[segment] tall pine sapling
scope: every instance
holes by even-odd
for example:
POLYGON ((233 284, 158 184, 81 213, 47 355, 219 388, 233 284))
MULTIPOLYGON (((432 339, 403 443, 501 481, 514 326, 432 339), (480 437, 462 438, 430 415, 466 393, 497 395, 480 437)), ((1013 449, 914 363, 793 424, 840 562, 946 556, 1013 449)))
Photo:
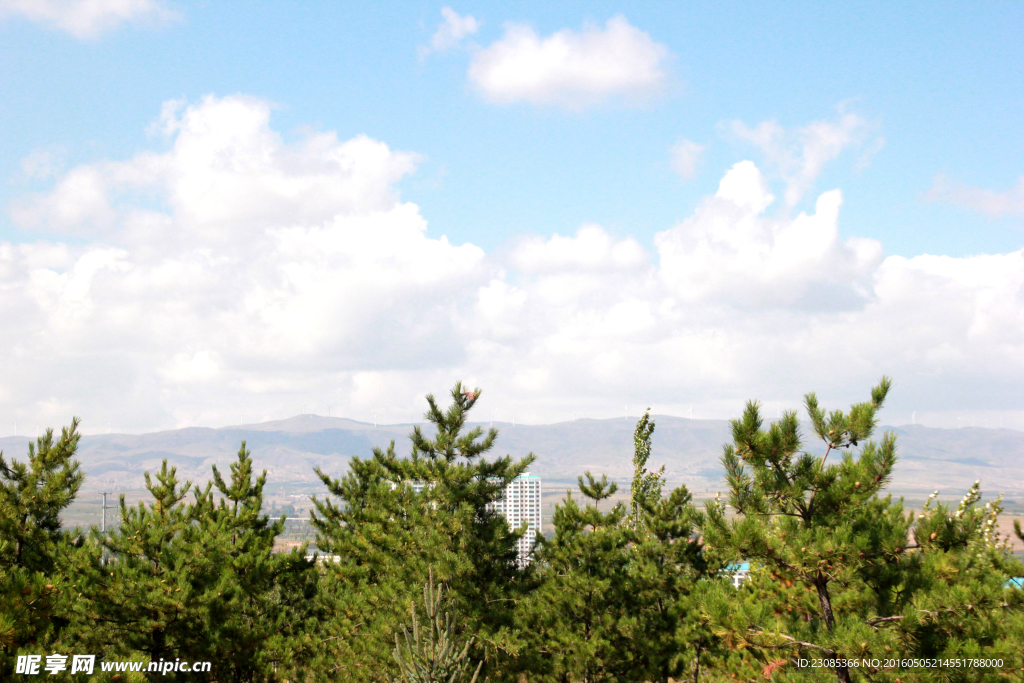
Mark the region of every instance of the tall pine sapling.
POLYGON ((664 465, 657 471, 647 470, 655 424, 647 411, 637 423, 634 435, 634 474, 631 487, 629 523, 634 533, 629 548, 629 589, 632 595, 633 616, 644 636, 644 645, 635 662, 635 672, 646 680, 666 681, 688 675, 699 680, 702 662, 708 661, 718 645, 714 635, 701 618, 694 594, 697 583, 714 572, 714 563, 709 563, 696 533, 704 517, 692 504, 692 497, 684 484, 674 489, 665 498, 662 494, 665 483, 664 465))
MULTIPOLYGON (((403 624, 401 628, 401 637, 396 633, 393 655, 401 674, 393 683, 463 683, 469 671, 470 664, 469 653, 473 638, 460 641, 455 631, 455 625, 449 612, 442 613, 442 599, 445 586, 441 584, 435 587, 432 570, 424 590, 424 610, 427 623, 421 627, 416 608, 410 608, 412 631, 403 624)), ((476 683, 484 663, 481 659, 469 683, 476 683)))

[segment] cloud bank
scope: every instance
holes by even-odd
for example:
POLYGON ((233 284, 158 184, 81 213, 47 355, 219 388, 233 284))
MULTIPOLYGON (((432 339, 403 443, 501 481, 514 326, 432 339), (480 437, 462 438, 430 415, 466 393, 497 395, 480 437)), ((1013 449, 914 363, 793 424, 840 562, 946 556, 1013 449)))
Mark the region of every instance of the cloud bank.
POLYGON ((49 192, 21 198, 11 212, 25 229, 41 231, 35 242, 0 244, 0 309, 8 335, 8 352, 0 369, 0 432, 65 423, 73 413, 83 416, 90 431, 226 424, 314 412, 404 422, 422 413, 424 393, 443 391, 457 378, 485 387, 481 418, 549 422, 584 414, 603 417, 646 409, 696 416, 733 417, 748 397, 794 406, 805 391, 818 389, 827 400, 859 400, 884 371, 898 380, 894 409, 937 420, 982 405, 988 419, 1024 428, 1018 388, 1024 378, 1024 251, 956 259, 942 256, 886 257, 878 241, 840 236, 841 191, 823 192, 811 211, 780 219, 772 209, 777 201, 762 171, 750 160, 735 164, 689 217, 657 234, 652 249, 593 224, 572 234, 525 236, 498 254, 430 235, 420 208, 399 198, 394 184, 415 171, 418 157, 361 135, 344 141, 333 133, 315 133, 288 144, 272 127, 268 103, 245 97, 208 98, 194 104, 168 103, 160 121, 170 143, 167 150, 79 166, 57 176, 49 192))

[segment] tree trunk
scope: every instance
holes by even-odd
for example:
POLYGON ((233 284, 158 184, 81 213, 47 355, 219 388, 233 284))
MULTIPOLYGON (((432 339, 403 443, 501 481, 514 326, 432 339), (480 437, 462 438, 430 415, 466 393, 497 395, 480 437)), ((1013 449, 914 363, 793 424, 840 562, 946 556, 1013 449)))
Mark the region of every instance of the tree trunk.
MULTIPOLYGON (((831 604, 831 601, 827 586, 827 579, 819 573, 815 582, 821 608, 826 624, 827 628, 830 633, 834 630, 835 620, 831 604)), ((838 683, 850 683, 851 680, 847 666, 835 667, 838 683)), ((840 658, 837 652, 836 657, 840 658)))

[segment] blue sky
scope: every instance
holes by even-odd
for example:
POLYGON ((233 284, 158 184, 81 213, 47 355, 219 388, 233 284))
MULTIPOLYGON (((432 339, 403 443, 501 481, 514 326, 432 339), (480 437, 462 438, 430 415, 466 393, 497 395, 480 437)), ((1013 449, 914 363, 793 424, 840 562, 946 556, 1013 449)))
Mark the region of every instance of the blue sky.
POLYGON ((52 351, 32 361, 43 377, 81 376, 64 391, 44 389, 12 361, 0 377, 0 403, 32 422, 63 420, 69 410, 125 430, 263 419, 330 404, 358 419, 415 412, 424 390, 442 390, 458 377, 476 378, 494 397, 490 409, 545 423, 581 412, 600 418, 629 405, 651 404, 667 412, 728 418, 747 397, 796 407, 803 391, 818 388, 838 400, 856 400, 883 371, 898 378, 892 420, 1024 427, 1020 253, 1024 236, 1024 48, 1018 37, 1024 10, 1018 3, 515 3, 199 3, 140 0, 119 4, 0 0, 0 133, 0 240, 22 255, 8 257, 8 334, 52 351), (240 209, 233 229, 209 223, 173 183, 200 183, 206 171, 182 160, 188 132, 202 145, 221 145, 198 129, 263 107, 270 115, 241 146, 318 163, 303 145, 318 135, 335 133, 338 146, 361 135, 388 146, 388 162, 357 154, 351 164, 395 163, 372 179, 379 203, 317 207, 318 179, 288 177, 288 162, 245 192, 278 191, 292 203, 257 228, 278 256, 257 273, 239 261, 253 217, 240 209), (258 279, 302 271, 341 298, 356 296, 346 266, 292 260, 277 231, 307 219, 307 228, 412 206, 426 227, 409 250, 439 259, 433 274, 379 299, 359 290, 371 309, 407 311, 391 318, 341 310, 309 294, 281 304, 282 291, 304 291, 293 282, 258 305, 244 298, 258 279), (842 195, 831 242, 791 263, 780 250, 786 228, 803 213, 821 216, 818 196, 838 188, 842 195), (709 207, 732 168, 738 206, 754 206, 769 191, 776 199, 758 213, 762 237, 705 252, 700 245, 747 220, 709 207), (698 287, 736 257, 765 275, 735 286, 698 287), (175 267, 201 278, 226 267, 206 291, 180 291, 157 275, 175 267), (91 342, 71 345, 53 316, 73 309, 91 342), (266 345, 254 351, 210 328, 229 320, 266 345), (153 157, 175 166, 175 177, 140 180, 153 157), (167 220, 165 228, 132 228, 141 211, 167 220), (106 260, 72 293, 69 273, 106 260), (411 346, 360 346, 380 336, 416 340, 411 346), (305 326, 318 343, 296 344, 284 331, 305 326), (528 45, 549 47, 533 57, 561 62, 537 66, 520 53, 528 45), (116 315, 147 310, 138 334, 116 315), (682 353, 693 357, 663 378, 661 368, 682 353), (775 366, 803 358, 807 366, 780 376, 775 366), (245 146, 264 134, 278 137, 274 148, 245 146), (634 329, 637 336, 609 338, 608 328, 634 329), (565 361, 566 345, 578 344, 578 364, 565 361), (32 289, 52 279, 61 291, 32 289), (143 280, 137 299, 123 294, 143 280), (515 85, 531 67, 541 74, 515 85))

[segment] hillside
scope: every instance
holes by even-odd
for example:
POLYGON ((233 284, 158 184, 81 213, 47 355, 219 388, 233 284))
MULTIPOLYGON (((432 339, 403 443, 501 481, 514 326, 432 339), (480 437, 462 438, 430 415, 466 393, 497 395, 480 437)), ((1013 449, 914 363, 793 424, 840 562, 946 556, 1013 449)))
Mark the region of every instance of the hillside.
MULTIPOLYGON (((302 415, 285 420, 220 428, 190 428, 136 435, 126 434, 88 435, 81 440, 80 457, 88 476, 85 491, 129 491, 143 488, 143 472, 157 469, 164 458, 178 468, 180 478, 207 480, 212 463, 226 468, 244 438, 258 466, 268 470, 269 493, 312 493, 321 490, 312 468, 318 466, 337 476, 344 472, 348 456, 368 456, 374 446, 386 447, 393 438, 399 453, 407 453, 410 425, 373 425, 340 418, 302 415)), ((900 457, 891 489, 913 497, 938 489, 952 493, 966 489, 976 479, 982 479, 985 492, 1005 492, 1011 498, 1024 496, 1024 432, 1002 429, 967 428, 947 430, 908 425, 882 428, 897 432, 900 457)), ((546 425, 516 425, 493 423, 500 431, 496 453, 522 456, 531 451, 538 457, 531 470, 559 489, 585 470, 605 473, 621 482, 629 478, 634 419, 582 420, 546 425)), ((652 464, 665 464, 669 483, 685 483, 696 493, 721 490, 721 445, 729 440, 729 422, 657 416, 652 464)), ((9 457, 24 458, 28 437, 0 438, 0 448, 9 457)))

